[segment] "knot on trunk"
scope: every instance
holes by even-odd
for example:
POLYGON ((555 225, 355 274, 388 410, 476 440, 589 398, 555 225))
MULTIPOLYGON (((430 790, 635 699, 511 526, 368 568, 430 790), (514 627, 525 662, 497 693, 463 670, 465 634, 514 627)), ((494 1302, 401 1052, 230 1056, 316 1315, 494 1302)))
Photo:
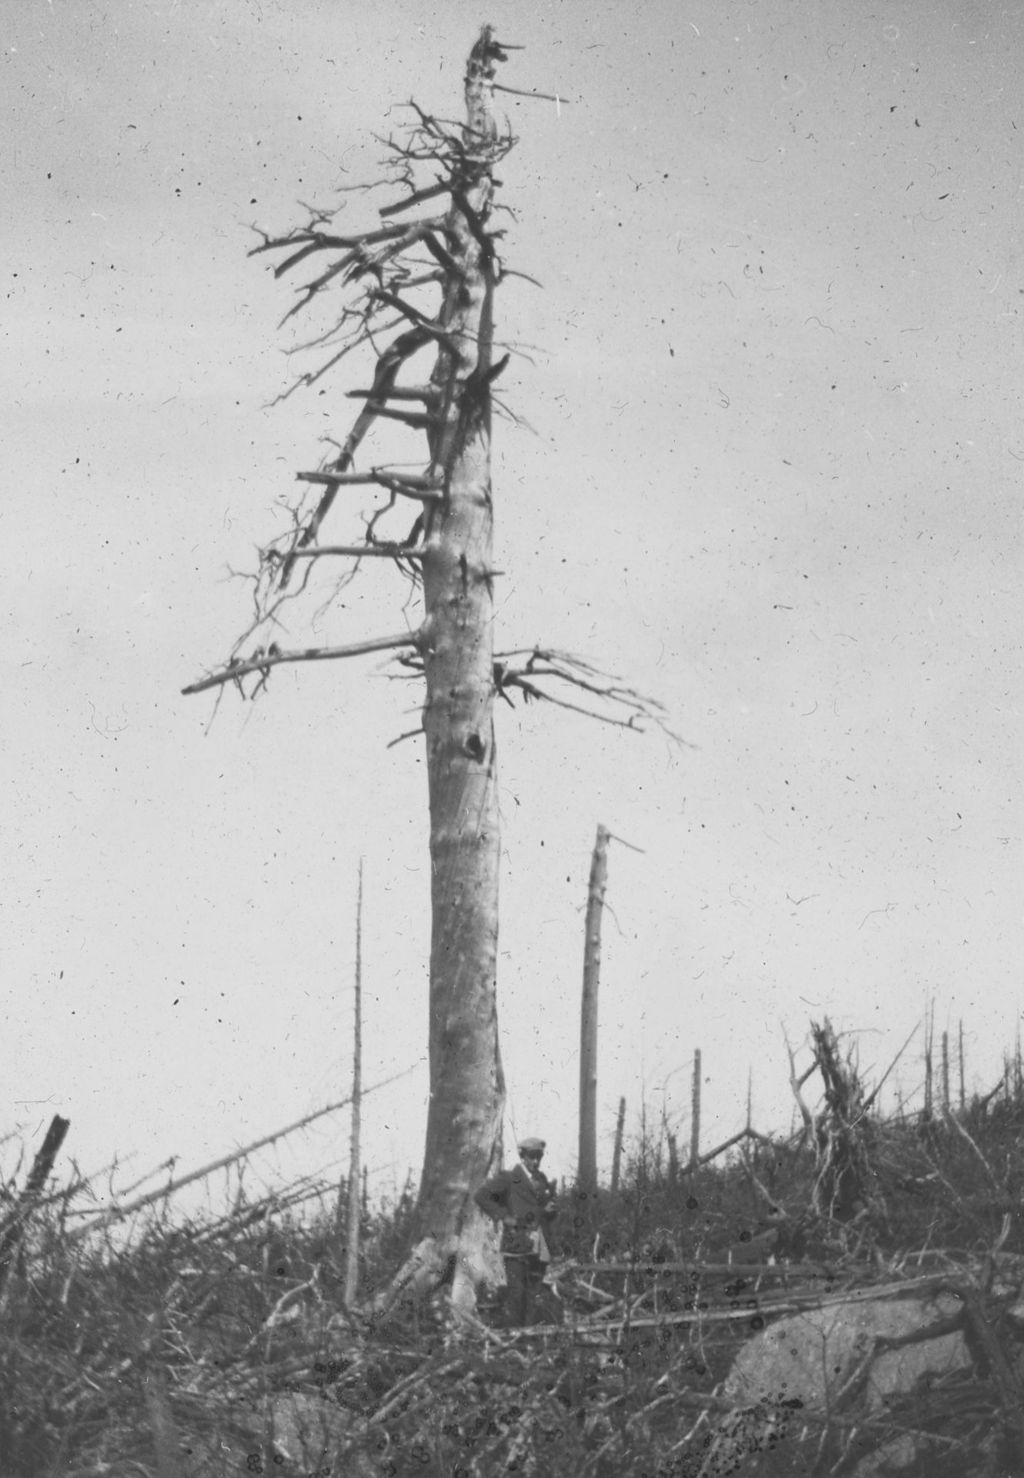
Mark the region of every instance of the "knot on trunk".
POLYGON ((480 734, 474 731, 468 734, 463 742, 463 750, 470 758, 479 763, 483 761, 486 753, 486 745, 480 734))

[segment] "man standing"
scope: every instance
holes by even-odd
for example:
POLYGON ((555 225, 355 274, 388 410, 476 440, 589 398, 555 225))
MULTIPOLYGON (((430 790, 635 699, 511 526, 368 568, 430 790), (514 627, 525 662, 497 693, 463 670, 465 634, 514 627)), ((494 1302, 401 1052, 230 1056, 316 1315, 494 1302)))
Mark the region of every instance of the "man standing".
POLYGON ((532 1322, 536 1295, 552 1255, 546 1233, 556 1214, 552 1206, 557 1186, 539 1169, 546 1145, 542 1139, 526 1138, 519 1142, 520 1162, 510 1170, 501 1171, 481 1187, 474 1198, 481 1209, 503 1227, 501 1246, 507 1281, 507 1319, 511 1326, 523 1326, 532 1322))

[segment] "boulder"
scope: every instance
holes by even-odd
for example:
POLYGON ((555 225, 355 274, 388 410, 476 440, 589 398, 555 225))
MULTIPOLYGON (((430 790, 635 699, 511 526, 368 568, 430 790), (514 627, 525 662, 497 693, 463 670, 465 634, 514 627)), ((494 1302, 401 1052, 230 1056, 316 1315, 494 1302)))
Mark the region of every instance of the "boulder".
POLYGON ((750 1339, 738 1356, 724 1386, 724 1395, 747 1405, 796 1397, 816 1411, 836 1409, 846 1393, 862 1411, 877 1412, 890 1395, 911 1391, 919 1380, 970 1366, 971 1362, 963 1330, 948 1328, 961 1316, 961 1300, 951 1293, 939 1292, 925 1298, 868 1299, 838 1302, 787 1317, 750 1339), (905 1341, 912 1335, 914 1341, 887 1348, 886 1341, 905 1341))
MULTIPOLYGON (((756 1472, 760 1478, 814 1471, 823 1425, 813 1418, 827 1412, 852 1423, 884 1416, 891 1399, 912 1393, 919 1385, 971 1369, 972 1361, 962 1323, 962 1302, 953 1292, 933 1291, 917 1296, 890 1297, 850 1296, 782 1319, 751 1338, 738 1355, 720 1393, 737 1407, 719 1424, 700 1470, 701 1478, 730 1473, 756 1472)), ((912 1440, 896 1439, 868 1426, 860 1428, 855 1444, 863 1455, 852 1471, 852 1478, 874 1478, 884 1472, 915 1471, 921 1456, 912 1440)))

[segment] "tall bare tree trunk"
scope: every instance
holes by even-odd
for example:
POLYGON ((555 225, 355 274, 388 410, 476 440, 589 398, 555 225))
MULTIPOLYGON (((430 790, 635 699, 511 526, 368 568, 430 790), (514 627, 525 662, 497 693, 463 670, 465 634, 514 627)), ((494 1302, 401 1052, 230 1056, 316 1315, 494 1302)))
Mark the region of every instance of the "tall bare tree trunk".
POLYGON ((355 1304, 358 1291, 358 1275, 360 1240, 360 1182, 362 1067, 362 946, 363 862, 360 858, 358 879, 355 963, 352 1094, 349 1168, 347 1190, 347 1209, 346 1264, 344 1295, 345 1307, 352 1308, 355 1304))
POLYGON ((679 1179, 679 1169, 678 1144, 676 1135, 671 1131, 666 1132, 668 1156, 667 1177, 669 1187, 674 1189, 679 1179))
POLYGON ((941 1037, 941 1073, 942 1105, 944 1113, 948 1113, 950 1108, 950 1076, 948 1031, 944 1030, 941 1037))
POLYGON ((598 825, 591 863, 586 916, 584 965, 581 1012, 579 1112, 579 1143, 577 1181, 579 1189, 590 1196, 597 1188, 596 1135, 598 1020, 598 1002, 601 956, 601 924, 607 880, 607 851, 610 833, 603 825, 598 825))
POLYGON ((504 1095, 496 1010, 499 854, 500 845, 493 707, 494 696, 490 381, 492 376, 494 257, 486 229, 493 191, 492 166, 496 134, 489 87, 499 53, 486 27, 469 57, 466 79, 465 149, 446 222, 446 248, 454 262, 440 316, 442 336, 431 383, 437 413, 429 432, 432 472, 443 481, 443 499, 428 506, 422 560, 425 617, 420 640, 426 684, 424 715, 429 785, 432 923, 429 1006, 430 1097, 418 1208, 422 1241, 404 1272, 405 1286, 417 1290, 451 1270, 453 1303, 470 1304, 484 1270, 485 1223, 472 1194, 497 1164, 504 1095))
POLYGON ((619 1189, 623 1143, 626 1100, 623 1095, 619 1101, 616 1123, 611 1174, 611 1190, 614 1195, 619 1189))
POLYGON ((691 1116, 690 1169, 694 1168, 698 1165, 701 1127, 702 1058, 701 1049, 697 1048, 694 1052, 691 1100, 691 1116))

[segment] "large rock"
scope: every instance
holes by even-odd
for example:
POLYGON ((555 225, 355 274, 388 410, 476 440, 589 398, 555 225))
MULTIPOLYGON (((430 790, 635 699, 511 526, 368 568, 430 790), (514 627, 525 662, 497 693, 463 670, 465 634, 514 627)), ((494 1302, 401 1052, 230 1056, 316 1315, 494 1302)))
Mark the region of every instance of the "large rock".
POLYGON ((837 1303, 786 1318, 751 1339, 740 1353, 724 1386, 724 1395, 745 1403, 775 1402, 796 1396, 806 1405, 818 1411, 836 1408, 851 1380, 856 1388, 858 1371, 864 1379, 859 1391, 850 1390, 860 1410, 877 1411, 891 1394, 910 1391, 924 1376, 934 1377, 971 1364, 963 1329, 943 1329, 961 1316, 962 1303, 954 1294, 940 1292, 926 1298, 870 1299, 837 1303), (930 1328, 935 1334, 895 1348, 886 1348, 884 1341, 923 1335, 930 1328))
MULTIPOLYGON (((721 1423, 701 1468, 701 1478, 730 1473, 793 1474, 811 1471, 823 1426, 813 1417, 828 1412, 850 1423, 883 1414, 892 1397, 912 1393, 921 1381, 932 1381, 969 1368, 972 1363, 961 1321, 962 1301, 950 1292, 935 1292, 915 1297, 852 1297, 785 1318, 750 1339, 736 1359, 721 1392, 737 1409, 721 1423), (801 1466, 801 1448, 807 1461, 801 1466)), ((874 1437, 869 1427, 861 1432, 864 1456, 854 1469, 855 1478, 868 1478, 914 1464, 920 1456, 912 1441, 889 1442, 882 1449, 883 1434, 874 1437)))

